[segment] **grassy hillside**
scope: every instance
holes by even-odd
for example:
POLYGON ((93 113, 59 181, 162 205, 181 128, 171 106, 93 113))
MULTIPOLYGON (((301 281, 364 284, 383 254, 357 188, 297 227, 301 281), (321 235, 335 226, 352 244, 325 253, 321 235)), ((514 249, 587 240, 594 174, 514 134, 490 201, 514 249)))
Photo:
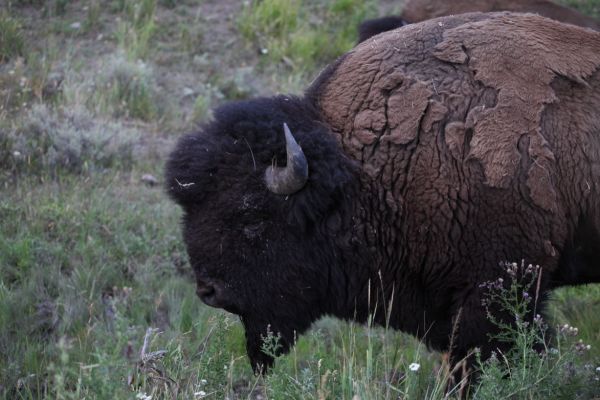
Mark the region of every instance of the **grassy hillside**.
MULTIPOLYGON (((412 337, 379 328, 323 319, 299 340, 292 353, 280 359, 271 376, 254 377, 245 356, 243 330, 236 316, 204 307, 197 297, 179 230, 180 211, 166 198, 161 187, 163 161, 178 136, 210 117, 210 108, 225 101, 281 92, 299 93, 325 64, 353 46, 357 22, 365 18, 400 11, 402 1, 347 0, 269 0, 244 2, 235 0, 0 0, 0 398, 113 399, 231 398, 364 399, 443 399, 448 369, 443 355, 432 353, 412 337)), ((557 326, 558 341, 542 355, 526 350, 539 331, 536 327, 524 327, 517 333, 522 352, 486 363, 476 397, 484 399, 519 398, 591 398, 600 393, 600 285, 558 290, 551 302, 551 326, 557 326)), ((600 16, 600 0, 567 1, 589 15, 600 16)))

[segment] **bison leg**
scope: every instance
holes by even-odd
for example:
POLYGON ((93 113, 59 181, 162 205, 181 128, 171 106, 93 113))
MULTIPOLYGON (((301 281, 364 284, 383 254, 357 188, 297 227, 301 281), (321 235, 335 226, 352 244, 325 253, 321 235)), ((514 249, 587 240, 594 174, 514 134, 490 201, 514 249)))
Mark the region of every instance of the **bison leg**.
POLYGON ((579 221, 577 228, 571 240, 567 245, 562 253, 560 261, 559 267, 552 277, 551 283, 552 287, 590 283, 596 283, 600 282, 600 262, 598 261, 600 257, 600 231, 598 227, 600 223, 596 224, 593 217, 588 216, 582 216, 579 221))

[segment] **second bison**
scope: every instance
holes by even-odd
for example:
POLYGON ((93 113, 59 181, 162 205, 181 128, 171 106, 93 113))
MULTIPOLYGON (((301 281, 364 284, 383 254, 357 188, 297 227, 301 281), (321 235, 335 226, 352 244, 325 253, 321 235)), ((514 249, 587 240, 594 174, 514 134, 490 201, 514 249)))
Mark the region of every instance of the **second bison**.
POLYGON ((600 22, 590 17, 583 15, 576 10, 553 2, 549 0, 409 0, 403 5, 401 16, 390 16, 364 21, 359 27, 359 43, 380 33, 392 30, 411 23, 415 23, 434 18, 471 12, 486 12, 507 11, 525 13, 533 13, 562 22, 593 29, 600 31, 600 22))
MULTIPOLYGON (((183 208, 183 234, 196 279, 198 295, 206 304, 239 314, 245 328, 248 355, 255 370, 271 365, 273 358, 261 351, 262 339, 269 331, 280 335, 281 351, 287 351, 297 337, 323 314, 365 322, 371 314, 375 321, 418 336, 436 350, 449 351, 454 362, 466 356, 472 348, 479 347, 484 357, 505 345, 488 337, 498 328, 486 318, 484 284, 506 276, 499 263, 514 259, 543 266, 537 296, 541 308, 546 293, 556 286, 600 282, 600 34, 533 15, 475 13, 432 20, 381 35, 356 47, 323 72, 302 98, 279 96, 226 104, 214 112, 214 119, 198 132, 182 137, 169 159, 166 170, 167 193, 183 208)), ((495 316, 510 323, 510 317, 491 307, 495 316)))

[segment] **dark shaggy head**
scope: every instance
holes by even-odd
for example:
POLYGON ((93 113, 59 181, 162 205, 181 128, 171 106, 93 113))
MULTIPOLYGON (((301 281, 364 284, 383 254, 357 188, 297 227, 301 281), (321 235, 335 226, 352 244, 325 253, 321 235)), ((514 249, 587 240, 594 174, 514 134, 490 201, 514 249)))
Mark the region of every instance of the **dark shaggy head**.
MULTIPOLYGON (((309 103, 297 98, 277 97, 230 103, 216 110, 213 121, 202 128, 200 132, 182 137, 171 155, 166 168, 167 193, 184 209, 183 223, 184 239, 196 277, 198 294, 206 304, 225 309, 240 316, 246 330, 248 354, 255 369, 272 364, 272 358, 261 352, 262 338, 269 331, 281 335, 281 351, 285 351, 293 343, 294 335, 306 330, 313 321, 332 307, 327 299, 331 293, 332 277, 341 236, 350 217, 350 199, 355 180, 355 167, 341 152, 333 137, 309 103), (289 196, 272 193, 265 184, 265 170, 275 162, 281 167, 287 162, 283 126, 284 122, 288 125, 308 160, 309 179, 301 190, 289 196)), ((338 277, 334 284, 343 287, 344 279, 338 277)))
POLYGON ((384 17, 373 19, 367 20, 361 23, 358 28, 359 36, 358 43, 361 43, 366 40, 374 36, 384 32, 390 31, 408 24, 408 23, 401 18, 396 16, 390 16, 388 17, 384 17))

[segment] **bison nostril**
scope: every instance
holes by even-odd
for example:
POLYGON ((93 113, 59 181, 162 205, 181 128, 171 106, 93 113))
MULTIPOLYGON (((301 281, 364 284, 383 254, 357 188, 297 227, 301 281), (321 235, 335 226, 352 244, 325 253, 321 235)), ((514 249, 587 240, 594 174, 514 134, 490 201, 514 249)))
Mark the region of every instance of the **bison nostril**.
POLYGON ((202 284, 198 284, 196 292, 198 296, 202 299, 209 297, 211 297, 215 295, 215 289, 212 285, 202 284))
POLYGON ((227 290, 225 285, 211 281, 210 283, 204 280, 197 279, 197 283, 196 294, 206 305, 217 308, 222 308, 232 313, 239 313, 239 309, 235 305, 231 297, 231 293, 227 290))
POLYGON ((218 301, 217 296, 218 298, 218 289, 215 285, 199 281, 198 280, 196 292, 199 298, 207 305, 215 307, 219 307, 218 301))

